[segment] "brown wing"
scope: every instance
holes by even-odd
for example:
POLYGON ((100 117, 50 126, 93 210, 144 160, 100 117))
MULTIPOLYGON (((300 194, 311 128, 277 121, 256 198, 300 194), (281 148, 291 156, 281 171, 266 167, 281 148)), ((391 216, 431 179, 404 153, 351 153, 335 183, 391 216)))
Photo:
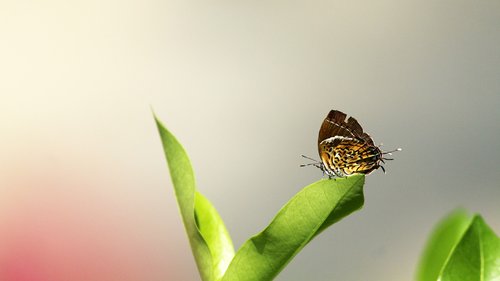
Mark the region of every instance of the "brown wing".
POLYGON ((318 143, 319 148, 319 143, 325 139, 336 136, 342 136, 356 139, 360 139, 370 145, 373 145, 373 141, 371 137, 366 133, 364 133, 362 128, 355 118, 351 117, 348 118, 347 123, 345 120, 347 116, 345 113, 335 110, 331 110, 328 115, 323 122, 319 132, 318 143))

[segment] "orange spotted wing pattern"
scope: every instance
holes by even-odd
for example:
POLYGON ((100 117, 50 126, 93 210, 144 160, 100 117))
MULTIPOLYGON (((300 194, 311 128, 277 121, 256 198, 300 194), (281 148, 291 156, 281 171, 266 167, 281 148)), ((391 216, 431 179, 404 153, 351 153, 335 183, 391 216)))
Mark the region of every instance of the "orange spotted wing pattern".
POLYGON ((367 134, 353 117, 350 117, 346 120, 347 115, 337 110, 331 110, 323 122, 319 132, 318 143, 318 149, 321 160, 319 166, 329 177, 341 177, 357 173, 368 174, 382 166, 381 162, 392 159, 384 158, 384 154, 391 154, 388 152, 382 152, 374 143, 372 138, 367 134))

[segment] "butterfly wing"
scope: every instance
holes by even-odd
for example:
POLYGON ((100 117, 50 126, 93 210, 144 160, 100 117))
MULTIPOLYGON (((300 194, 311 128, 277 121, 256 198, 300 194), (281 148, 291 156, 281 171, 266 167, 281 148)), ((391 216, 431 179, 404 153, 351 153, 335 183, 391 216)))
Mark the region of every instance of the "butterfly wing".
POLYGON ((366 133, 364 133, 362 128, 355 118, 349 117, 347 121, 345 120, 347 116, 346 114, 340 111, 336 110, 331 110, 328 115, 324 120, 320 129, 318 139, 318 147, 321 142, 326 139, 332 137, 339 136, 363 140, 365 142, 370 145, 374 145, 372 138, 366 133))
POLYGON ((330 169, 336 168, 341 175, 350 175, 354 173, 359 173, 368 174, 379 167, 381 151, 375 146, 366 145, 366 143, 361 140, 344 138, 333 148, 331 153, 328 153, 328 159, 333 162, 328 163, 330 169))

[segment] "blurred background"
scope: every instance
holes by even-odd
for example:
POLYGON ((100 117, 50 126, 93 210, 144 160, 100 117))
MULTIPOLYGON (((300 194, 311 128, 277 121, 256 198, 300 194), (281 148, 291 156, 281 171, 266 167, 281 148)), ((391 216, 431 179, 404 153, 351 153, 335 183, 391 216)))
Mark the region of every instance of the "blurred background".
POLYGON ((496 233, 500 233, 500 2, 495 0, 395 1, 234 1, 154 0, 28 1, 0 1, 0 281, 82 280, 113 281, 199 280, 180 218, 162 149, 152 116, 151 107, 187 149, 194 167, 199 188, 214 204, 225 221, 237 248, 249 237, 264 228, 283 204, 304 186, 321 178, 319 169, 298 167, 305 162, 301 154, 317 157, 317 133, 329 109, 338 109, 357 118, 366 131, 386 149, 403 148, 386 167, 387 175, 378 170, 367 178, 365 207, 320 235, 289 264, 276 280, 412 280, 417 262, 429 233, 438 220, 458 206, 481 213, 496 233))

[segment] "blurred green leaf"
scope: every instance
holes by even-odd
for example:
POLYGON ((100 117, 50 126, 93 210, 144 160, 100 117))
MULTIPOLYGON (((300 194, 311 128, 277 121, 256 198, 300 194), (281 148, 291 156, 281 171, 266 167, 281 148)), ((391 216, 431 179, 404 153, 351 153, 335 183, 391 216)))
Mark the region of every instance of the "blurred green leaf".
POLYGON ((447 216, 437 224, 430 237, 423 253, 418 267, 417 276, 417 281, 436 281, 449 255, 453 248, 458 242, 472 221, 472 216, 468 215, 466 211, 462 209, 458 209, 447 216))
POLYGON ((464 210, 460 209, 450 214, 438 224, 428 242, 420 263, 417 275, 417 281, 461 281, 465 280, 470 281, 500 281, 500 240, 479 215, 471 216, 467 214, 464 210))
POLYGON ((481 216, 476 215, 473 219, 470 225, 461 239, 453 250, 444 267, 438 280, 443 281, 457 281, 461 280, 474 281, 496 281, 500 280, 500 240, 492 230, 485 223, 481 216))
POLYGON ((332 180, 321 180, 306 187, 294 196, 278 213, 269 225, 260 233, 246 241, 237 252, 222 279, 224 281, 248 281, 252 280, 259 281, 272 280, 286 265, 313 237, 326 228, 351 213, 361 208, 364 202, 363 190, 364 180, 364 175, 354 175, 349 177, 332 180))
POLYGON ((162 142, 176 196, 180 211, 198 269, 203 280, 208 281, 219 280, 225 271, 234 254, 234 249, 229 235, 222 220, 215 209, 209 201, 196 190, 195 180, 193 170, 188 157, 184 149, 172 134, 163 126, 159 120, 155 117, 156 122, 162 142))

